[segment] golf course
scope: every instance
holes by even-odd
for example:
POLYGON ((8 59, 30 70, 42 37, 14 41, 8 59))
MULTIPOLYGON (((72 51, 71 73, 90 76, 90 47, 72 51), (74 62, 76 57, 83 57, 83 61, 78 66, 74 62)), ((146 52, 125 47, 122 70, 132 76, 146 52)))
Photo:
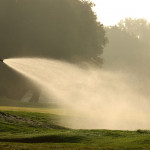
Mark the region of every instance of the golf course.
POLYGON ((148 0, 123 0, 125 1, 115 0, 18 0, 0 0, 0 150, 150 150, 150 9, 148 0))
POLYGON ((114 150, 121 149, 119 150, 134 149, 138 150, 145 149, 150 149, 150 131, 144 130, 129 131, 113 130, 98 130, 72 129, 64 127, 59 124, 59 118, 61 118, 61 111, 63 116, 68 114, 64 114, 64 111, 53 105, 50 109, 50 105, 38 104, 26 103, 20 102, 15 104, 15 101, 11 101, 12 103, 7 103, 8 100, 3 98, 2 97, 1 102, 0 113, 0 149, 3 150, 63 150, 114 150), (14 102, 14 106, 9 106, 13 104, 14 102))

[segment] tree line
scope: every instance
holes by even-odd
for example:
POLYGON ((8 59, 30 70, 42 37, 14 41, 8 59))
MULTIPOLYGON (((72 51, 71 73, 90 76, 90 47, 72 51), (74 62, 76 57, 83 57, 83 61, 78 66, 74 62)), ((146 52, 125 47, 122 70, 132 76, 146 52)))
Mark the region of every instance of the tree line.
POLYGON ((144 18, 138 19, 127 18, 125 19, 120 21, 116 26, 108 27, 105 28, 106 32, 106 34, 109 40, 109 44, 105 47, 103 56, 104 58, 104 62, 103 67, 108 69, 109 70, 114 71, 115 69, 116 74, 118 71, 129 75, 130 77, 131 82, 129 84, 134 87, 133 88, 138 93, 142 93, 140 94, 147 99, 150 95, 149 91, 150 83, 149 76, 150 78, 150 69, 149 71, 150 65, 150 24, 147 20, 143 19, 144 18))
MULTIPOLYGON (((107 41, 104 28, 102 24, 96 21, 97 19, 96 14, 92 11, 92 7, 94 4, 89 1, 79 0, 1 0, 0 3, 0 55, 1 58, 24 57, 47 57, 62 60, 74 62, 91 61, 97 62, 101 65, 102 59, 101 55, 105 45, 107 41)), ((19 75, 9 68, 0 64, 0 96, 5 96, 12 99, 16 99, 20 100, 23 95, 30 89, 29 82, 19 75)), ((36 90, 33 86, 32 91, 34 97, 37 98, 36 90)), ((32 101, 36 101, 33 98, 32 101)))
MULTIPOLYGON (((150 46, 149 42, 150 36, 150 24, 144 19, 138 19, 126 18, 125 20, 121 20, 117 25, 113 26, 105 27, 99 22, 97 22, 97 17, 92 10, 94 4, 89 1, 79 0, 1 0, 0 3, 0 55, 1 58, 24 57, 45 57, 68 61, 73 63, 85 61, 96 63, 101 66, 103 62, 103 67, 107 67, 112 69, 133 68, 142 64, 146 63, 149 58, 148 53, 150 46)), ((39 93, 33 85, 23 77, 4 65, 0 63, 0 97, 6 97, 13 99, 20 100, 29 89, 33 94, 31 101, 36 102, 39 97, 39 93)))

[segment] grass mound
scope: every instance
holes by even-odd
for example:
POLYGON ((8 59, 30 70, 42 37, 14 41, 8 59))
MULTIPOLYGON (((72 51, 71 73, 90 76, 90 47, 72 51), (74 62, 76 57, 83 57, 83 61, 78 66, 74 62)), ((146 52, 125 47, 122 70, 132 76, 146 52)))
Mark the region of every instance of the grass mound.
POLYGON ((7 129, 8 127, 10 131, 11 127, 13 130, 11 131, 15 132, 17 129, 17 132, 20 128, 23 129, 28 128, 51 129, 65 129, 64 127, 57 125, 56 125, 55 121, 59 118, 54 115, 44 114, 40 113, 22 112, 6 111, 4 112, 0 111, 0 120, 1 126, 0 131, 5 131, 9 130, 7 129), (16 130, 15 128, 16 126, 16 130))
POLYGON ((14 111, 4 111, 0 110, 0 149, 5 150, 18 150, 22 149, 27 150, 47 150, 51 149, 56 150, 54 149, 65 150, 110 150, 108 149, 115 150, 119 150, 134 149, 138 150, 145 149, 147 150, 150 149, 150 132, 147 130, 128 131, 124 131, 116 130, 117 131, 109 130, 75 130, 66 128, 59 125, 58 122, 60 116, 58 115, 34 112, 14 111))

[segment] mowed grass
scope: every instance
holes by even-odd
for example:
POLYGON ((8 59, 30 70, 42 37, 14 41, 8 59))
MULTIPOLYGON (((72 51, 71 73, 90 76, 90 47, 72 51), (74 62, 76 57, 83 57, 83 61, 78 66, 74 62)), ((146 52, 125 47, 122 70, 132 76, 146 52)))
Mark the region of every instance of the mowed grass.
POLYGON ((69 114, 69 115, 73 115, 73 111, 72 113, 67 107, 67 109, 65 108, 64 110, 64 108, 59 106, 54 103, 36 103, 24 102, 20 102, 15 100, 4 98, 0 98, 0 110, 5 111, 9 110, 12 111, 16 111, 33 112, 38 112, 43 113, 54 114, 58 115, 65 116, 69 114))
MULTIPOLYGON (((51 111, 48 112, 40 111, 39 112, 40 108, 35 108, 35 111, 30 111, 34 108, 29 108, 25 110, 25 107, 19 108, 21 109, 14 110, 14 107, 10 107, 4 106, 8 109, 4 109, 0 106, 0 150, 58 150, 110 150, 139 149, 139 150, 143 149, 147 150, 150 149, 150 131, 142 130, 133 131, 107 130, 78 130, 66 128, 61 126, 58 121, 61 117, 61 113, 50 113, 51 111)), ((53 107, 48 109, 54 109, 53 107)), ((44 108, 47 109, 49 108, 44 108)), ((59 108, 58 109, 59 112, 59 108)))
POLYGON ((13 111, 18 111, 31 112, 35 112, 46 113, 50 114, 63 115, 67 115, 67 110, 59 108, 36 108, 22 107, 16 107, 4 106, 0 106, 0 110, 3 111, 10 111, 8 110, 13 111))

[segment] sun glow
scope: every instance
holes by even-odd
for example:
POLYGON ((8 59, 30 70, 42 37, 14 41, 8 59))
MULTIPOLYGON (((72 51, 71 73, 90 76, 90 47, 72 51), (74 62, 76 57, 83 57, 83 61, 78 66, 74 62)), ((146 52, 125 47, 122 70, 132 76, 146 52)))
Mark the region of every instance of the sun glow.
POLYGON ((135 18, 144 18, 150 21, 150 12, 149 5, 150 1, 148 0, 90 0, 96 4, 96 6, 92 8, 96 13, 99 21, 105 25, 113 25, 117 24, 120 20, 128 17, 135 18))

